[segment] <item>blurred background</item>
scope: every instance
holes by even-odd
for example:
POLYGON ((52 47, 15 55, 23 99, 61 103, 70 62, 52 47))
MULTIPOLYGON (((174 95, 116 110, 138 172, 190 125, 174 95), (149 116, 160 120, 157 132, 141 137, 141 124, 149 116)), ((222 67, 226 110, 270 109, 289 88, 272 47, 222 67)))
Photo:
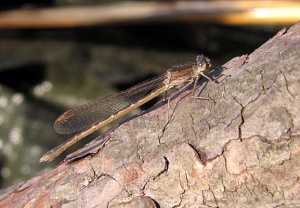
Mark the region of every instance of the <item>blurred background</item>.
MULTIPOLYGON (((294 25, 300 18, 300 1, 242 1, 237 0, 227 1, 140 1, 78 0, 20 0, 0 1, 0 189, 37 175, 62 161, 66 155, 79 148, 102 132, 97 132, 69 150, 52 163, 39 163, 40 157, 49 150, 71 137, 71 135, 60 135, 54 132, 53 125, 56 118, 65 111, 71 108, 125 89, 144 80, 163 73, 171 66, 193 62, 197 54, 203 54, 210 57, 214 67, 221 65, 235 57, 250 53, 277 33, 280 29, 294 25)), ((101 130, 106 131, 109 126, 101 130)))

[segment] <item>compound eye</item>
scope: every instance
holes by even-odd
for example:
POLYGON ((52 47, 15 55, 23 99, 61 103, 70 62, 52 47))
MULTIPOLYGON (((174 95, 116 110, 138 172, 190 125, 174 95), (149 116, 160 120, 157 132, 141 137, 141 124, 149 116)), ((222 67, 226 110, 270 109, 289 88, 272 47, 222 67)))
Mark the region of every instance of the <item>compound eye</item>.
POLYGON ((199 55, 196 57, 197 65, 199 66, 203 66, 204 63, 203 62, 204 60, 205 62, 204 57, 203 55, 199 55))
POLYGON ((202 66, 203 63, 202 60, 199 60, 197 63, 197 65, 202 66))

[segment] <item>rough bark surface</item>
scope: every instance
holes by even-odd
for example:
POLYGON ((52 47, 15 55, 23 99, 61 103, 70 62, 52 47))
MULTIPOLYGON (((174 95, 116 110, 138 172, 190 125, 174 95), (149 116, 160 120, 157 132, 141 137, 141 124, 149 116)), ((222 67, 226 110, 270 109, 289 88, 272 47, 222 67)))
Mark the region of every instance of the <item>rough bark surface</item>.
POLYGON ((59 166, 23 183, 1 191, 0 207, 160 207, 164 208, 171 207, 293 207, 300 206, 300 100, 300 24, 298 23, 287 31, 283 30, 251 54, 235 58, 226 64, 224 74, 228 75, 218 84, 210 82, 201 92, 201 97, 211 98, 207 100, 194 98, 185 92, 167 104, 163 103, 151 109, 142 115, 123 124, 112 132, 106 145, 96 154, 87 156, 77 160, 62 162, 59 166))

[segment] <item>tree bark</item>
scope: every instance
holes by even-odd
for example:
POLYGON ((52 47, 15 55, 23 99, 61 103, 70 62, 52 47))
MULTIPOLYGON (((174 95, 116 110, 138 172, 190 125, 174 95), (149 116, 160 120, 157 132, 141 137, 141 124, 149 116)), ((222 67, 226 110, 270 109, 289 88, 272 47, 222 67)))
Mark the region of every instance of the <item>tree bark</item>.
POLYGON ((210 82, 203 88, 205 80, 202 80, 197 91, 203 99, 194 98, 185 91, 168 103, 162 102, 141 115, 122 124, 107 136, 108 142, 95 154, 90 154, 77 160, 65 161, 55 168, 25 182, 1 191, 0 207, 163 207, 284 207, 300 206, 300 150, 300 106, 300 24, 298 23, 287 31, 283 30, 251 54, 235 58, 224 65, 223 77, 219 78, 219 84, 210 82))

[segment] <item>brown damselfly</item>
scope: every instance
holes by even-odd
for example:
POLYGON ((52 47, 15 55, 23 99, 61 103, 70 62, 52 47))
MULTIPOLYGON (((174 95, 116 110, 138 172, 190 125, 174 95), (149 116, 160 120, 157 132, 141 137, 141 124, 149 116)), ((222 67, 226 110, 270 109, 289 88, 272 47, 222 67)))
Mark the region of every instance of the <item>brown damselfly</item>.
POLYGON ((201 54, 196 57, 196 63, 193 63, 174 67, 169 69, 163 74, 138 84, 126 90, 107 97, 102 98, 93 102, 72 109, 67 111, 57 118, 54 125, 54 129, 57 133, 64 134, 68 134, 77 133, 77 134, 65 142, 46 153, 40 160, 40 162, 51 161, 72 145, 102 127, 119 118, 156 97, 166 91, 174 87, 182 86, 182 89, 194 83, 194 90, 201 75, 209 80, 212 80, 205 74, 210 71, 211 64, 209 59, 201 54))

